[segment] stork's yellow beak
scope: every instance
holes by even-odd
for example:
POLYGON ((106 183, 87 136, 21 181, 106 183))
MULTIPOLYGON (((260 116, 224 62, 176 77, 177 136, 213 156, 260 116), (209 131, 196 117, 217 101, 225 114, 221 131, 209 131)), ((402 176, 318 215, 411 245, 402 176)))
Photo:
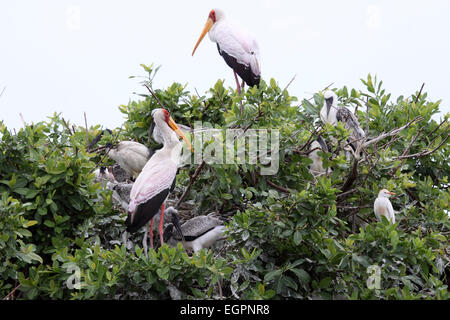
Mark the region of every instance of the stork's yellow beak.
POLYGON ((387 192, 391 195, 397 195, 393 192, 387 192))
POLYGON ((186 142, 191 151, 192 152, 193 152, 193 148, 191 144, 187 138, 184 134, 179 128, 177 124, 175 122, 172 117, 169 117, 168 125, 186 142))
POLYGON ((204 37, 211 28, 214 22, 211 18, 208 18, 208 19, 200 36, 196 44, 192 53, 192 57, 193 56, 198 46, 204 37))

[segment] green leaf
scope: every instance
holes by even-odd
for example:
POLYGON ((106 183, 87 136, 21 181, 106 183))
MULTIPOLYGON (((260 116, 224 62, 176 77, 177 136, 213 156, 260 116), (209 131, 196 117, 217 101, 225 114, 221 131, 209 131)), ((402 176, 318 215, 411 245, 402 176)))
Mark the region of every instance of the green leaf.
POLYGON ((294 237, 294 242, 296 245, 300 245, 300 244, 302 240, 302 235, 300 230, 296 230, 298 231, 295 231, 294 235, 293 239, 294 237))
POLYGON ((276 277, 280 276, 282 274, 282 270, 280 269, 276 270, 274 270, 269 272, 265 274, 264 278, 264 282, 269 282, 273 280, 276 277))

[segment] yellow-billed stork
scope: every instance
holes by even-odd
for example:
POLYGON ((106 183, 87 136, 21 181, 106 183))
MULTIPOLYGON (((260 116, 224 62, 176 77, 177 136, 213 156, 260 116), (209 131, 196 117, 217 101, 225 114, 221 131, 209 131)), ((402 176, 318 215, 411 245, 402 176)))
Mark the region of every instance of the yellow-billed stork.
POLYGON ((192 53, 193 56, 198 46, 206 34, 208 33, 210 40, 216 43, 219 53, 225 61, 233 70, 236 81, 238 93, 242 93, 236 73, 250 86, 259 85, 261 73, 259 55, 259 48, 257 42, 250 36, 248 32, 235 26, 235 25, 225 18, 224 12, 218 9, 214 9, 210 11, 207 21, 201 34, 192 53))
POLYGON ((374 204, 374 212, 378 220, 381 221, 381 216, 385 216, 388 221, 392 224, 396 223, 395 222, 395 213, 392 205, 389 199, 390 195, 395 195, 395 193, 391 192, 386 189, 382 189, 381 191, 380 189, 378 196, 375 201, 374 204))
MULTIPOLYGON (((143 248, 147 254, 147 232, 150 231, 150 242, 152 248, 153 246, 152 236, 153 220, 154 216, 161 210, 161 215, 159 229, 161 244, 163 244, 164 203, 170 192, 174 190, 177 170, 180 164, 182 145, 178 138, 178 136, 185 140, 192 152, 193 150, 189 141, 174 121, 167 110, 160 108, 152 111, 152 120, 154 123, 153 138, 158 142, 163 144, 163 147, 155 152, 140 173, 132 187, 130 194, 130 202, 128 206, 128 216, 125 222, 127 231, 133 233, 151 221, 149 227, 145 232, 143 248)), ((126 232, 124 234, 124 242, 126 246, 126 232)))

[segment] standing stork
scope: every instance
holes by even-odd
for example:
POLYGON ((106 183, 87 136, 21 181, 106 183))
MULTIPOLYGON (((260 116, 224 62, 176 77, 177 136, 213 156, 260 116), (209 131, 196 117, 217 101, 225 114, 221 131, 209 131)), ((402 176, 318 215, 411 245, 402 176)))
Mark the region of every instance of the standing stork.
POLYGON ((216 43, 219 53, 223 58, 229 67, 233 69, 234 74, 237 86, 237 90, 240 95, 241 87, 238 80, 237 75, 241 77, 243 81, 242 88, 245 83, 250 86, 259 85, 261 72, 260 70, 259 49, 257 42, 245 31, 237 27, 225 18, 224 13, 218 9, 214 9, 210 11, 207 21, 201 34, 192 53, 193 56, 198 46, 206 34, 208 33, 210 40, 216 43))
POLYGON ((385 216, 388 221, 392 224, 396 223, 395 222, 395 213, 392 205, 389 199, 390 195, 395 195, 395 193, 391 192, 386 189, 381 189, 383 190, 380 190, 377 198, 374 203, 374 212, 378 220, 381 221, 381 216, 385 216))
POLYGON ((337 95, 331 90, 326 92, 324 96, 325 100, 324 104, 320 112, 320 117, 323 123, 328 123, 334 126, 339 122, 343 123, 345 128, 350 132, 350 136, 348 140, 350 146, 355 153, 361 145, 362 141, 365 137, 365 132, 361 127, 355 115, 351 112, 346 107, 342 107, 337 105, 337 95))
POLYGON ((126 247, 126 232, 134 233, 150 221, 149 228, 145 230, 143 246, 147 255, 147 232, 150 231, 150 245, 153 249, 153 218, 161 209, 161 216, 159 225, 159 229, 161 245, 163 244, 163 236, 164 204, 170 192, 174 190, 177 170, 180 163, 182 146, 178 136, 185 140, 192 152, 193 150, 189 141, 174 121, 167 110, 160 108, 152 111, 153 131, 153 136, 156 141, 163 144, 162 148, 156 151, 144 167, 132 187, 130 194, 130 202, 128 206, 128 216, 125 222, 126 226, 126 230, 123 241, 126 247))

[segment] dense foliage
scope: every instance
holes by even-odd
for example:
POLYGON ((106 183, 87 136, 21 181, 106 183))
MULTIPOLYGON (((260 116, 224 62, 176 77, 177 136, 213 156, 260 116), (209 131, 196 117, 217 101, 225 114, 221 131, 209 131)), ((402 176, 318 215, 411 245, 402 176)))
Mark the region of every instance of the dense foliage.
MULTIPOLYGON (((276 175, 261 175, 262 164, 200 164, 195 162, 179 169, 175 193, 170 197, 178 200, 189 184, 190 190, 184 201, 195 204, 194 216, 215 211, 228 219, 226 245, 221 251, 202 250, 190 257, 181 246, 171 248, 165 245, 144 255, 140 246, 141 234, 135 235, 135 249, 128 252, 118 241, 124 229, 125 214, 112 205, 111 192, 94 181, 93 171, 101 163, 112 163, 102 155, 87 151, 86 128, 72 126, 57 114, 45 122, 27 125, 14 134, 0 122, 0 296, 9 298, 74 299, 104 298, 109 299, 225 298, 230 299, 338 298, 363 299, 448 299, 449 264, 448 237, 450 232, 448 180, 449 174, 448 113, 440 124, 431 118, 439 111, 439 102, 428 101, 426 93, 420 92, 394 100, 370 74, 363 82, 365 90, 335 89, 341 104, 355 112, 370 141, 386 133, 385 138, 365 146, 361 159, 346 159, 343 149, 349 134, 341 124, 336 127, 322 124, 318 115, 323 104, 323 91, 300 103, 274 80, 246 90, 239 96, 232 88, 225 88, 220 80, 204 96, 186 91, 186 86, 176 83, 165 89, 154 89, 156 99, 149 94, 118 108, 127 117, 123 126, 104 136, 100 142, 131 139, 147 144, 152 109, 165 105, 177 122, 192 127, 197 121, 209 122, 214 128, 279 129, 279 169, 276 175), (325 166, 334 170, 317 178, 308 171, 310 142, 318 135, 328 139, 333 135, 338 143, 328 152, 320 152, 325 166), (398 222, 391 226, 387 220, 377 221, 373 213, 373 203, 380 188, 386 188, 398 194, 392 200, 398 222), (201 165, 198 177, 192 178, 201 165)), ((148 74, 146 84, 152 87, 155 73, 153 67, 143 66, 148 74)), ((88 130, 89 142, 101 131, 100 125, 88 130)), ((203 147, 212 142, 203 140, 203 147)))

